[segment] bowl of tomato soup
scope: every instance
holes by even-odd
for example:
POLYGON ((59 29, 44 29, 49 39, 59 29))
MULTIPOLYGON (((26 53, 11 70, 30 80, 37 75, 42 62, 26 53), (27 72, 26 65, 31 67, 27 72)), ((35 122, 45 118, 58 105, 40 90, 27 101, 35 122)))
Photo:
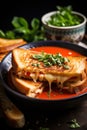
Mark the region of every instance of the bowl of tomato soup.
MULTIPOLYGON (((33 109, 40 110, 51 110, 55 109, 59 110, 63 110, 71 108, 75 106, 77 106, 83 102, 84 102, 87 97, 87 84, 86 81, 82 90, 76 93, 71 93, 64 90, 65 91, 59 91, 55 83, 51 84, 51 92, 49 96, 49 87, 45 88, 43 92, 39 94, 38 93, 36 97, 30 97, 23 94, 15 90, 10 87, 7 79, 7 75, 9 71, 12 66, 12 52, 9 52, 2 61, 0 65, 0 78, 1 82, 7 93, 10 97, 17 105, 22 107, 22 108, 27 110, 30 109, 35 110, 33 109)), ((52 55, 59 53, 63 56, 65 57, 68 56, 75 56, 73 57, 85 56, 86 58, 87 54, 87 49, 84 48, 78 45, 67 42, 59 41, 48 40, 46 41, 32 42, 19 47, 20 48, 32 50, 32 51, 45 52, 48 54, 54 54, 52 55)))

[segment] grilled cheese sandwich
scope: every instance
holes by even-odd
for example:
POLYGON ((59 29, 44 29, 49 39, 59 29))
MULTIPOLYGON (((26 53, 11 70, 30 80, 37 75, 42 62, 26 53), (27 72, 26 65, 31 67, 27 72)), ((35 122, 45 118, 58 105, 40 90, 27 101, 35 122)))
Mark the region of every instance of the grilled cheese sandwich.
POLYGON ((53 55, 41 52, 33 51, 28 49, 18 48, 17 48, 12 51, 12 64, 13 70, 16 76, 17 75, 19 78, 32 79, 34 83, 35 82, 39 81, 42 82, 46 81, 48 82, 50 87, 51 87, 52 82, 56 82, 57 86, 62 89, 66 88, 72 93, 76 92, 75 91, 75 88, 82 85, 86 82, 87 78, 87 72, 86 68, 87 62, 87 58, 84 56, 72 57, 74 56, 63 57, 60 55, 53 55), (61 63, 60 62, 57 58, 54 60, 57 62, 50 65, 48 65, 49 60, 45 63, 46 62, 42 60, 44 59, 40 59, 40 56, 44 57, 45 56, 49 56, 53 58, 59 56, 62 58, 61 63))

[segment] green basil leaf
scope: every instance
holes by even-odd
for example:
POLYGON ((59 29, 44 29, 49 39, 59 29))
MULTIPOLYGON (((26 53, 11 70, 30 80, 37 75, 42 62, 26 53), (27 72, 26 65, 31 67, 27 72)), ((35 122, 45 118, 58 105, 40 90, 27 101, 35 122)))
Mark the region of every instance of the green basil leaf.
POLYGON ((1 30, 0 31, 0 37, 4 38, 5 37, 5 33, 1 30))
POLYGON ((14 32, 18 33, 29 34, 31 32, 28 28, 22 27, 14 29, 14 32))
POLYGON ((28 22, 22 17, 13 17, 12 24, 15 28, 19 28, 22 27, 28 28, 28 22))
POLYGON ((37 30, 38 30, 40 26, 40 22, 37 18, 33 18, 31 22, 31 25, 32 29, 37 30))
POLYGON ((7 31, 5 35, 6 35, 6 38, 13 39, 15 39, 15 33, 12 31, 7 31))

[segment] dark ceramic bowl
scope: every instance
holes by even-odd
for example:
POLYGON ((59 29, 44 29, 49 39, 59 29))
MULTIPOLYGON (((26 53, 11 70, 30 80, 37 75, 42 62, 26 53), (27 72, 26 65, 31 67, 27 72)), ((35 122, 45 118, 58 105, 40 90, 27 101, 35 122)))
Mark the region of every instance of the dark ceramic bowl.
MULTIPOLYGON (((43 111, 48 110, 48 111, 50 110, 54 111, 52 110, 58 110, 56 111, 68 109, 73 107, 77 106, 82 103, 87 99, 87 92, 81 93, 81 94, 70 97, 70 98, 51 100, 40 99, 28 97, 14 90, 10 87, 9 86, 6 78, 7 76, 7 74, 11 66, 12 66, 11 61, 11 53, 9 53, 2 61, 0 65, 0 79, 2 84, 5 89, 7 94, 11 99, 11 100, 24 109, 28 110, 29 112, 30 110, 31 109, 36 111, 36 110, 40 111, 39 110, 43 111)), ((21 46, 23 48, 27 48, 31 49, 32 48, 36 48, 42 46, 47 46, 60 47, 68 49, 70 49, 79 53, 83 55, 87 56, 87 49, 84 48, 78 45, 66 42, 60 41, 56 41, 48 40, 50 41, 46 41, 34 42, 21 46)))

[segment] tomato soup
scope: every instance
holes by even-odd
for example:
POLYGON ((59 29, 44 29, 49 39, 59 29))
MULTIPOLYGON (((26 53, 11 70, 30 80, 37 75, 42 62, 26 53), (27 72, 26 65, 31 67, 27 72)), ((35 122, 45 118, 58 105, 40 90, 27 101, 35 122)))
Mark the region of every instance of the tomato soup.
POLYGON ((74 56, 80 56, 81 54, 69 49, 58 47, 44 46, 46 47, 41 46, 43 47, 32 48, 32 50, 36 51, 40 51, 40 52, 44 51, 45 52, 54 54, 59 53, 60 53, 64 56, 71 56, 69 55, 74 56))
MULTIPOLYGON (((54 90, 53 88, 51 92, 49 96, 49 88, 45 88, 47 89, 45 90, 40 94, 37 96, 38 97, 36 98, 53 100, 56 99, 54 100, 58 99, 56 100, 61 99, 69 98, 80 95, 81 94, 82 94, 87 91, 87 89, 85 89, 81 91, 80 92, 75 94, 71 94, 67 92, 62 92, 58 91, 58 89, 54 86, 56 85, 51 86, 55 88, 54 90)), ((45 46, 46 47, 41 46, 41 47, 32 48, 31 50, 42 52, 50 53, 53 54, 60 53, 64 56, 81 56, 81 54, 70 49, 63 48, 59 47, 45 46)))
MULTIPOLYGON (((37 98, 44 99, 52 99, 50 100, 54 99, 56 100, 57 99, 63 99, 68 98, 79 95, 87 91, 87 89, 85 89, 82 91, 76 94, 71 94, 67 92, 62 92, 58 91, 56 87, 54 86, 55 85, 51 86, 56 88, 54 90, 53 88, 51 92, 49 96, 49 89, 48 88, 42 92, 42 93, 37 96, 37 98)), ((44 46, 46 47, 40 46, 42 47, 32 48, 31 50, 42 52, 45 52, 53 54, 60 53, 64 56, 81 56, 81 54, 70 49, 69 49, 58 47, 44 46)))

